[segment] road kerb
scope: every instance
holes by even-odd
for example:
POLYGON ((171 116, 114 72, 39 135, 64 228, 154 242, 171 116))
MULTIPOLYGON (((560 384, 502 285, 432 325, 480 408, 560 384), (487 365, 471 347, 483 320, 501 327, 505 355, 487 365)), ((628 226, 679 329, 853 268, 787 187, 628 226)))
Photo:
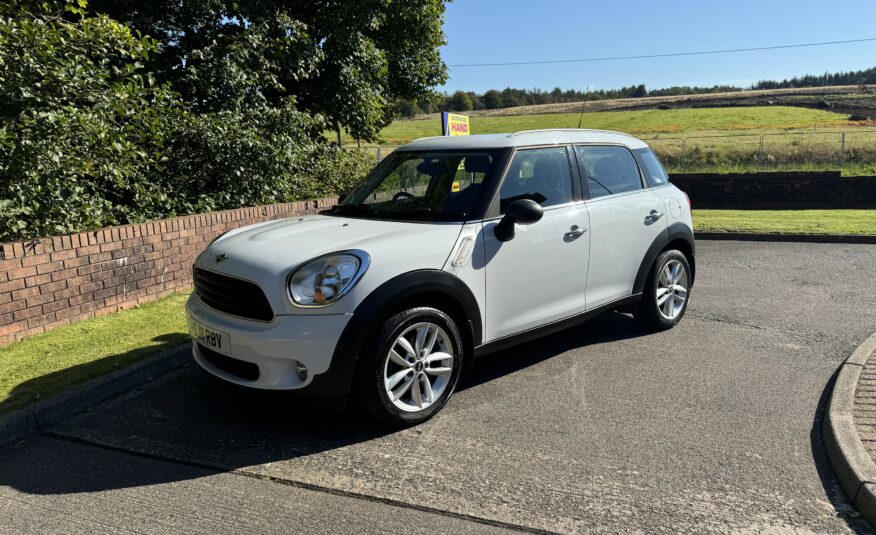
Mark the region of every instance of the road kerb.
POLYGON ((791 234, 769 233, 728 232, 710 231, 695 231, 695 238, 699 240, 740 241, 783 242, 818 243, 863 244, 876 244, 876 235, 839 235, 817 234, 791 234))
POLYGON ((867 361, 876 349, 876 332, 857 348, 841 367, 835 382, 823 426, 823 430, 826 452, 839 481, 849 500, 871 524, 876 525, 876 465, 864 447, 857 430, 853 417, 855 393, 860 375, 867 361))
POLYGON ((161 352, 154 356, 104 376, 96 378, 57 396, 23 409, 0 416, 0 446, 20 441, 30 435, 104 402, 127 393, 161 376, 190 362, 191 345, 187 343, 161 352))

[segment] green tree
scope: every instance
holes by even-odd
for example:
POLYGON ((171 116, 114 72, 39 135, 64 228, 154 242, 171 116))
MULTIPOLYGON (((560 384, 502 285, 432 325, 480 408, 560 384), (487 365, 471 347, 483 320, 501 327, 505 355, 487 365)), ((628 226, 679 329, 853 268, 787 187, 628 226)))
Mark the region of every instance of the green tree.
POLYGON ((22 1, 0 15, 0 214, 0 239, 24 235, 36 236, 102 226, 126 220, 130 206, 147 213, 168 213, 172 204, 173 188, 161 192, 161 183, 150 180, 161 173, 168 124, 176 122, 181 111, 178 97, 167 87, 156 83, 143 69, 143 63, 156 46, 152 38, 135 36, 128 28, 106 17, 89 17, 69 23, 61 15, 78 19, 82 8, 46 2, 44 12, 29 12, 22 1))
POLYGON ((480 110, 485 109, 485 104, 484 104, 482 96, 472 91, 467 92, 470 101, 471 101, 473 110, 480 110))
POLYGON ((105 15, 85 14, 83 0, 75 4, 19 2, 0 6, 0 241, 44 236, 189 213, 329 195, 348 189, 374 161, 365 152, 345 151, 323 139, 326 122, 322 116, 301 111, 289 95, 270 104, 255 99, 233 110, 199 111, 187 103, 166 83, 158 83, 146 67, 160 48, 155 39, 143 37, 105 15))
POLYGON ((501 95, 503 107, 512 107, 519 106, 524 104, 519 97, 518 94, 522 92, 521 90, 516 90, 509 87, 501 91, 501 95))
POLYGON ((502 97, 500 93, 496 89, 491 89, 484 93, 483 98, 486 109, 496 109, 502 107, 502 97))
POLYGON ((415 116, 419 112, 419 108, 416 103, 408 100, 399 100, 396 105, 398 115, 409 118, 415 116))
POLYGON ((375 140, 381 128, 390 122, 396 111, 396 100, 418 100, 447 79, 447 72, 438 50, 445 43, 443 31, 444 0, 358 0, 338 1, 266 0, 242 3, 237 0, 154 0, 94 0, 93 8, 160 40, 160 51, 146 63, 160 82, 169 82, 193 108, 205 111, 237 110, 254 105, 278 106, 292 96, 300 110, 324 116, 332 129, 344 128, 358 139, 375 140))
POLYGON ((447 101, 447 108, 451 111, 468 111, 473 109, 473 104, 470 96, 468 93, 461 91, 456 91, 451 95, 447 101))

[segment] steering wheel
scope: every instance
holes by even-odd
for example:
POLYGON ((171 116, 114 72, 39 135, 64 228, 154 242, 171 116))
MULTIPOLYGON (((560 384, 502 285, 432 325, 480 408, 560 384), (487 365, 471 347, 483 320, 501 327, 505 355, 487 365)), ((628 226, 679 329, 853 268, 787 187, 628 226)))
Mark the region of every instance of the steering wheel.
POLYGON ((406 191, 399 191, 392 197, 392 201, 396 201, 401 199, 404 198, 411 199, 415 197, 413 194, 406 191))

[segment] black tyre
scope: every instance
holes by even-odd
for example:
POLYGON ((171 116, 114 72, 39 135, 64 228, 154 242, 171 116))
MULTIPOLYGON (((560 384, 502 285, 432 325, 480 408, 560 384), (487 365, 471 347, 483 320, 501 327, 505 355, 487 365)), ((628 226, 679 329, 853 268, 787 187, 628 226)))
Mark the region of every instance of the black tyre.
POLYGON ((646 328, 650 330, 668 330, 677 324, 682 318, 689 302, 692 283, 690 266, 686 257, 680 250, 666 250, 658 256, 648 276, 643 293, 642 300, 633 316, 646 328))
POLYGON ((414 425, 429 419, 444 406, 456 387, 463 364, 463 344, 457 327, 449 316, 437 309, 428 307, 418 307, 402 311, 385 320, 379 333, 360 357, 356 387, 356 397, 369 415, 391 425, 414 425))

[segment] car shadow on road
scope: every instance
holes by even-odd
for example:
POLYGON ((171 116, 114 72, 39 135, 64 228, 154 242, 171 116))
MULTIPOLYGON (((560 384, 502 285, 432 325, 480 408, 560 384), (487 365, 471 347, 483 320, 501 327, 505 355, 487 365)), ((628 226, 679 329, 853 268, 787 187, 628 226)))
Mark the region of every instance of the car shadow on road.
MULTIPOLYGON (((269 463, 279 466, 286 462, 382 439, 400 448, 417 439, 417 429, 400 430, 381 426, 354 410, 339 410, 322 400, 301 398, 284 393, 251 390, 220 382, 192 365, 183 370, 169 375, 150 386, 78 416, 17 447, 0 449, 0 484, 31 494, 64 494, 90 492, 175 482, 231 471, 261 471, 269 463), (149 470, 134 468, 146 461, 173 461, 149 470), (40 448, 66 452, 58 455, 41 452, 40 448), (101 458, 99 469, 92 468, 97 458, 101 458)), ((474 388, 489 381, 518 372, 571 349, 646 335, 631 317, 612 312, 585 324, 485 357, 488 365, 479 362, 464 375, 459 390, 474 388)), ((337 453, 337 464, 347 465, 359 458, 355 449, 337 453)), ((440 414, 423 426, 433 425, 444 416, 440 414)))
POLYGON ((631 339, 649 334, 631 316, 612 311, 586 323, 566 329, 552 335, 530 341, 509 349, 482 357, 475 363, 474 367, 462 376, 457 391, 461 391, 509 374, 517 372, 568 351, 587 346, 631 339))

